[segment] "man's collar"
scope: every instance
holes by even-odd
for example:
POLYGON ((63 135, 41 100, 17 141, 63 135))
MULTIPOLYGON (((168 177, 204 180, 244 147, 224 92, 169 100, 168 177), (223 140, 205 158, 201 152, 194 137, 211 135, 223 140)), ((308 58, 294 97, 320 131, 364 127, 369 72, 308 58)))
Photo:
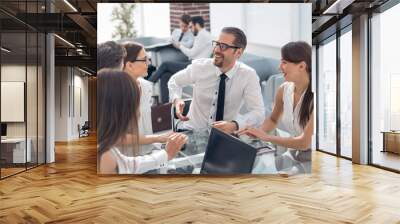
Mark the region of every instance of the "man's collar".
MULTIPOLYGON (((236 61, 233 67, 228 71, 224 73, 230 80, 236 73, 239 66, 239 63, 236 61)), ((217 68, 216 66, 216 75, 218 76, 222 74, 223 73, 218 66, 217 68)))

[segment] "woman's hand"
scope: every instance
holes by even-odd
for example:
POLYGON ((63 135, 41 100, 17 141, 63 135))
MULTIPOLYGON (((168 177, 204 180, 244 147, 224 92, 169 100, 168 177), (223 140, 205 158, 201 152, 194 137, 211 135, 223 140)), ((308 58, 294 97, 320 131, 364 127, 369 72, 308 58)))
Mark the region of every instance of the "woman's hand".
POLYGON ((261 140, 268 141, 269 141, 269 135, 266 134, 262 129, 256 128, 246 128, 244 129, 239 131, 238 133, 239 137, 241 135, 247 135, 253 138, 257 138, 261 140))
POLYGON ((170 160, 175 157, 177 153, 181 150, 182 146, 187 142, 188 138, 187 136, 181 133, 172 133, 167 141, 166 146, 166 151, 168 155, 168 160, 170 160))
POLYGON ((161 134, 157 136, 157 142, 162 143, 166 143, 170 137, 175 133, 172 132, 167 133, 161 134))

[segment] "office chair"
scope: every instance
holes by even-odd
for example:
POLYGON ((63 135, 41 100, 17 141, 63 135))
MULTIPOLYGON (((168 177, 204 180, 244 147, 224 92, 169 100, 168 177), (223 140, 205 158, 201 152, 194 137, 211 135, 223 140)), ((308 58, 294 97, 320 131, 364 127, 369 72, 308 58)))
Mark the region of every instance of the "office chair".
MULTIPOLYGON (((174 132, 178 132, 180 131, 177 127, 180 122, 181 122, 177 116, 176 115, 176 111, 175 106, 174 104, 171 108, 171 114, 172 120, 171 118, 172 124, 172 128, 174 132)), ((185 116, 188 114, 190 106, 192 99, 184 99, 185 104, 184 109, 182 114, 185 116)))
POLYGON ((82 137, 87 137, 89 135, 88 132, 90 128, 90 124, 89 121, 85 121, 84 125, 81 128, 79 124, 78 126, 79 134, 79 138, 82 137))

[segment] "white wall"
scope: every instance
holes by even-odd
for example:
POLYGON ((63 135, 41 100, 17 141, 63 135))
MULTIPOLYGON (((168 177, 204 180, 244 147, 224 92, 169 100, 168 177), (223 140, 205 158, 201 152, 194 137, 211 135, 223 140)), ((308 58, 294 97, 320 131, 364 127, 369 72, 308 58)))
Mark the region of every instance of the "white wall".
MULTIPOLYGON (((26 70, 29 75, 36 74, 36 67, 16 64, 5 64, 1 66, 1 80, 7 82, 7 81, 14 82, 22 82, 26 83, 25 75, 26 77, 26 70)), ((8 125, 7 130, 7 137, 25 137, 25 128, 27 121, 23 122, 7 122, 8 125)), ((36 89, 29 88, 27 94, 28 98, 27 101, 28 105, 36 99, 36 89), (32 89, 33 93, 30 92, 32 89)), ((36 114, 31 113, 31 110, 28 110, 29 113, 27 114, 28 122, 30 122, 28 126, 29 130, 33 125, 31 122, 34 120, 36 123, 36 114)), ((29 79, 29 84, 32 85, 33 81, 29 79)), ((10 108, 1 108, 1 110, 6 110, 10 108)), ((36 109, 36 102, 34 105, 36 109)), ((36 86, 36 80, 34 84, 36 86)), ((30 132, 28 132, 29 137, 30 132)), ((24 110, 24 108, 21 109, 24 110)))
MULTIPOLYGON (((25 82, 26 69, 25 65, 11 64, 7 64, 9 65, 2 65, 1 68, 1 80, 4 81, 12 81, 25 82)), ((23 137, 25 136, 25 132, 26 122, 10 122, 8 123, 7 124, 7 137, 23 137)), ((1 110, 7 110, 7 108, 1 108, 1 110)))
POLYGON ((1 81, 1 104, 0 108, 5 108, 1 110, 1 122, 25 122, 24 114, 25 90, 25 82, 9 82, 1 81))
POLYGON ((234 26, 243 29, 246 27, 245 20, 245 16, 244 10, 245 12, 244 4, 221 3, 217 3, 213 4, 210 4, 210 27, 212 36, 217 37, 223 27, 230 26, 234 26))
POLYGON ((88 78, 81 75, 84 74, 75 68, 67 67, 56 67, 56 78, 55 109, 56 128, 55 141, 67 141, 79 138, 78 137, 78 124, 83 125, 88 119, 88 78), (79 108, 77 105, 82 105, 82 114, 79 113, 79 108), (79 103, 79 94, 77 90, 80 90, 80 96, 81 103, 79 103))
POLYGON ((280 58, 280 48, 288 42, 302 40, 311 43, 311 4, 284 4, 262 3, 241 4, 223 3, 212 3, 210 6, 210 24, 212 36, 217 37, 223 27, 230 26, 240 27, 246 33, 248 40, 248 45, 247 52, 262 56, 280 58))
POLYGON ((74 110, 72 114, 72 120, 71 128, 72 126, 71 134, 73 138, 77 138, 79 134, 77 129, 78 123, 81 127, 83 125, 85 121, 88 121, 88 78, 87 76, 83 77, 79 71, 75 69, 74 82, 74 89, 75 91, 71 94, 74 94, 74 96, 70 96, 74 99, 74 108, 71 110, 74 110), (79 94, 77 90, 81 90, 79 94), (80 110, 81 108, 81 112, 80 114, 80 110), (80 93, 80 98, 79 96, 80 93))
POLYGON ((157 37, 166 38, 170 36, 170 16, 169 3, 143 3, 141 4, 137 4, 134 14, 134 19, 137 32, 137 36, 152 36, 157 37))
MULTIPOLYGON (((26 134, 28 139, 30 139, 32 155, 35 159, 38 152, 39 163, 44 163, 44 152, 45 148, 44 135, 45 132, 44 127, 45 123, 44 112, 44 83, 43 81, 44 75, 40 66, 36 66, 16 64, 3 64, 1 67, 1 71, 2 81, 19 82, 24 82, 26 86, 26 99, 23 100, 21 107, 17 108, 13 110, 19 110, 18 113, 22 113, 22 117, 26 111, 26 121, 24 117, 22 122, 7 122, 7 137, 12 138, 24 138, 26 134), (26 106, 24 105, 26 100, 26 106)), ((1 107, 2 112, 12 113, 13 108, 9 107, 1 107)), ((24 90, 20 90, 20 94, 24 94, 24 90)), ((2 94, 2 98, 8 96, 2 94)), ((51 149, 47 152, 51 153, 51 149)))
POLYGON ((2 72, 1 73, 1 77, 2 81, 16 81, 25 82, 26 69, 25 65, 20 65, 14 64, 16 65, 9 64, 7 65, 2 65, 1 68, 2 72))
POLYGON ((55 127, 55 141, 68 141, 68 115, 69 117, 68 110, 69 105, 68 100, 69 100, 68 93, 69 80, 68 71, 68 67, 56 67, 55 70, 55 127))

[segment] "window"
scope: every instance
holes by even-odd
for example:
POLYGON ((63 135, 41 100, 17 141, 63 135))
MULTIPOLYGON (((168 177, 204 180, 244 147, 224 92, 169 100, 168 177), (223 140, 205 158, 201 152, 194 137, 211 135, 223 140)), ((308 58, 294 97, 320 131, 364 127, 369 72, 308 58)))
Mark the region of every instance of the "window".
MULTIPOLYGON (((400 72, 398 52, 400 52, 400 34, 398 31, 398 21, 400 21, 400 6, 399 4, 379 14, 375 14, 371 19, 371 48, 371 93, 370 102, 371 106, 370 117, 371 122, 370 129, 372 143, 371 158, 372 165, 373 164, 397 170, 400 170, 400 155, 387 150, 384 145, 383 132, 387 132, 400 130, 400 105, 399 101, 400 91, 400 72)), ((400 147, 400 143, 396 143, 398 148, 400 147)))
POLYGON ((345 33, 340 36, 340 154, 345 157, 352 158, 352 34, 351 29, 345 33))
POLYGON ((318 99, 317 105, 318 109, 318 149, 327 152, 336 154, 336 136, 337 131, 336 126, 336 78, 336 40, 334 39, 324 44, 319 46, 318 51, 318 91, 317 95, 318 99))

